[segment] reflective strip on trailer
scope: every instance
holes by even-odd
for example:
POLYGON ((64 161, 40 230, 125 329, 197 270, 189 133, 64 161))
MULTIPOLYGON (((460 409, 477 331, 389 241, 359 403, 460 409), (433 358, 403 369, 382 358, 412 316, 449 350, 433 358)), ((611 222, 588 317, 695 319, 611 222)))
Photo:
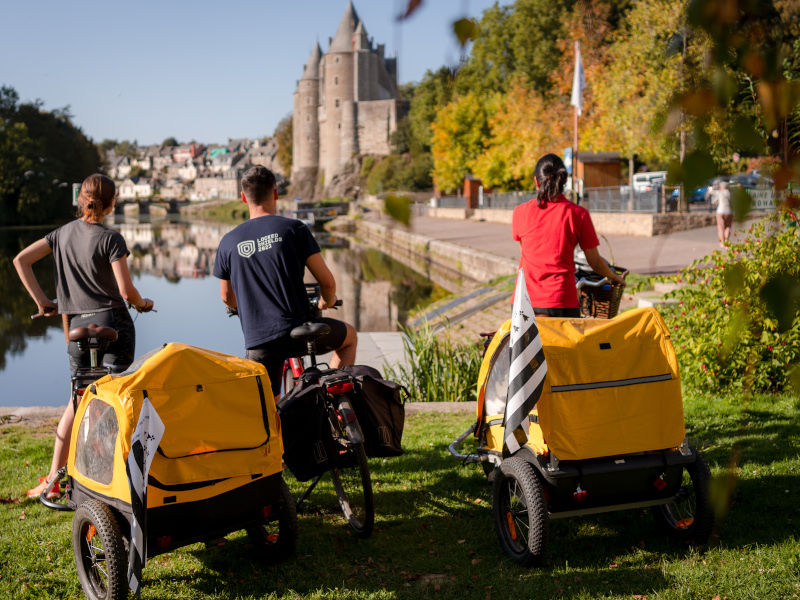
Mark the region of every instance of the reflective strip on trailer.
POLYGON ((645 383, 649 383, 668 380, 672 380, 672 373, 667 374, 641 377, 611 381, 606 381, 590 383, 551 386, 551 393, 563 392, 596 389, 614 387, 620 387, 645 383))

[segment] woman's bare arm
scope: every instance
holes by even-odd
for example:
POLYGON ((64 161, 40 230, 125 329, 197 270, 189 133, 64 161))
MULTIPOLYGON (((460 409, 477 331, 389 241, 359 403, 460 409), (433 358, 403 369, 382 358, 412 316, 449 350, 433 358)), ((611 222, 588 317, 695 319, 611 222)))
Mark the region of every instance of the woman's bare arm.
POLYGON ((56 314, 57 310, 57 304, 50 300, 43 291, 33 271, 32 265, 39 260, 50 254, 52 251, 46 240, 43 238, 31 244, 24 249, 13 259, 13 263, 20 279, 30 295, 37 305, 38 309, 38 313, 33 316, 51 316, 56 314))
POLYGON ((112 268, 120 293, 125 301, 141 312, 146 312, 152 309, 154 304, 151 299, 142 297, 134 285, 132 281, 127 263, 127 257, 123 257, 111 263, 112 268))
POLYGON ((624 279, 615 273, 601 256, 597 248, 593 248, 584 250, 587 261, 593 270, 597 273, 616 283, 624 283, 624 279))

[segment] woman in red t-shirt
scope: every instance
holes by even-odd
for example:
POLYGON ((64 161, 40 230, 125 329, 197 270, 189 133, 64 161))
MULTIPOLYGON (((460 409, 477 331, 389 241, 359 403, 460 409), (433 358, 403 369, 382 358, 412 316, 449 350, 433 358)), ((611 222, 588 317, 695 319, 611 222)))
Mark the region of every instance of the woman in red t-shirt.
POLYGON ((599 242, 589 214, 587 210, 567 200, 563 193, 568 173, 562 160, 556 154, 547 154, 538 161, 533 175, 538 189, 537 198, 515 208, 512 221, 512 236, 521 244, 521 255, 520 266, 524 271, 527 288, 535 314, 558 317, 580 317, 580 308, 575 282, 575 266, 573 256, 575 246, 579 244, 593 270, 613 282, 623 283, 623 279, 612 270, 598 252, 599 242))

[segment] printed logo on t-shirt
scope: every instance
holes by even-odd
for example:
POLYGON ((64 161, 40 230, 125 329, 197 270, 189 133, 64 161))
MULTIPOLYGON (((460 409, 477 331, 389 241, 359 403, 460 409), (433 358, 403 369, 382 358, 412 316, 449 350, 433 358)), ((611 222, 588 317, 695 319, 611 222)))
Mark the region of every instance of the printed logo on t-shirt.
POLYGON ((256 250, 256 246, 254 240, 248 240, 240 242, 237 246, 237 248, 239 255, 245 258, 248 258, 254 254, 256 250))
POLYGON ((256 240, 248 240, 240 242, 237 246, 237 248, 239 255, 245 258, 251 257, 256 251, 261 252, 271 249, 273 245, 279 242, 282 242, 282 238, 279 234, 275 233, 260 237, 256 240))

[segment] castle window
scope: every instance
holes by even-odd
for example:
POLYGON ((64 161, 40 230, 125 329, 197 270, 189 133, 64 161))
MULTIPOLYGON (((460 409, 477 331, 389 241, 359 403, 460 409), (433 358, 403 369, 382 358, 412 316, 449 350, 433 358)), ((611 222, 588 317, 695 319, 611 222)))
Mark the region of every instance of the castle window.
POLYGON ((341 129, 341 123, 338 124, 338 129, 341 129))
POLYGON ((335 100, 335 107, 339 107, 340 102, 338 98, 336 99, 335 100))
POLYGON ((306 117, 306 121, 309 122, 310 120, 310 115, 307 115, 306 117))
POLYGON ((338 76, 337 76, 335 77, 334 78, 334 85, 338 85, 338 76))
POLYGON ((311 99, 310 97, 306 97, 306 104, 309 105, 311 104, 311 99))
POLYGON ((335 57, 335 63, 339 63, 339 57, 337 57, 339 56, 335 57))

